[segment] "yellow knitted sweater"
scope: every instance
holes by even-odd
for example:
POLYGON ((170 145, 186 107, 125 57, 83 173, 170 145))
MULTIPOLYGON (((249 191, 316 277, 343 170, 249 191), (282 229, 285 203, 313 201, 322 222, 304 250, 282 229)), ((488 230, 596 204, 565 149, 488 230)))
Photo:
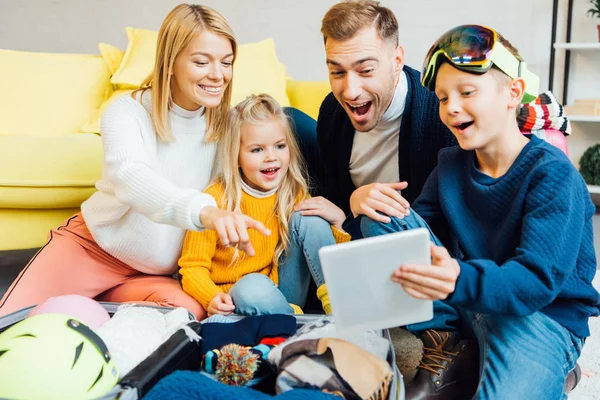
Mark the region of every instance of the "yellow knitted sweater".
MULTIPOLYGON (((278 268, 272 261, 279 238, 279 231, 277 220, 273 215, 276 198, 276 194, 263 198, 256 198, 243 191, 240 208, 242 213, 254 219, 262 222, 271 232, 270 236, 265 236, 254 230, 248 230, 250 241, 255 251, 255 255, 251 257, 242 252, 230 247, 226 247, 221 244, 215 230, 191 231, 186 232, 181 258, 179 262, 183 290, 192 296, 206 309, 215 295, 220 292, 227 293, 236 282, 244 276, 251 273, 260 273, 269 277, 274 283, 278 285, 278 268)), ((222 204, 224 189, 221 184, 217 183, 204 190, 216 199, 218 204, 222 204)), ((336 243, 350 241, 350 235, 331 226, 336 243)))

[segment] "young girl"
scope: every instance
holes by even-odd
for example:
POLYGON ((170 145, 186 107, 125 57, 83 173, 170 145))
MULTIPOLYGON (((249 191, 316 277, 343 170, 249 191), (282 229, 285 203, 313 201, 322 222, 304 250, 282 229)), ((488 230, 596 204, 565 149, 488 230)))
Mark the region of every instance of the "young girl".
POLYGON ((324 199, 319 200, 319 212, 294 213, 294 205, 308 197, 301 156, 286 117, 277 102, 269 95, 250 96, 229 112, 227 129, 220 147, 221 170, 218 179, 205 191, 215 198, 221 208, 234 212, 240 212, 264 224, 272 232, 268 237, 249 230, 249 239, 256 251, 253 257, 240 253, 237 248, 220 244, 214 231, 188 231, 179 263, 184 291, 197 299, 210 315, 235 313, 249 315, 284 313, 300 313, 305 301, 311 274, 318 286, 317 293, 326 313, 330 312, 329 299, 322 275, 318 254, 319 247, 350 240, 350 236, 340 229, 345 215, 340 209, 324 199))

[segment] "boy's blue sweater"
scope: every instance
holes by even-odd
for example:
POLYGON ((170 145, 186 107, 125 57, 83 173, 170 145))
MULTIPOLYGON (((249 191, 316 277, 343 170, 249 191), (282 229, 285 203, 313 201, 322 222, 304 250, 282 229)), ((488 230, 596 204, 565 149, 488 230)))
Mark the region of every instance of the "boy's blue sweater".
POLYGON ((464 256, 460 263, 460 271, 455 290, 446 300, 449 304, 479 313, 524 316, 541 311, 580 337, 589 336, 588 318, 599 314, 600 296, 591 283, 596 271, 596 257, 594 249, 592 219, 595 209, 584 181, 564 153, 536 137, 532 137, 508 171, 501 177, 496 179, 482 173, 476 167, 475 153, 456 147, 440 150, 438 167, 431 174, 413 208, 432 226, 446 228, 464 256))

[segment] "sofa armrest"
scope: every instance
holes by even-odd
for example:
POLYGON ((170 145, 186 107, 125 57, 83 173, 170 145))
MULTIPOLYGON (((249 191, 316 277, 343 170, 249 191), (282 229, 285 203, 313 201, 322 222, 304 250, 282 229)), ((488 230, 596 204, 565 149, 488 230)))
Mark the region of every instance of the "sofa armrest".
POLYGON ((329 82, 325 81, 305 81, 287 80, 286 90, 291 106, 304 112, 316 120, 322 102, 331 91, 329 82))

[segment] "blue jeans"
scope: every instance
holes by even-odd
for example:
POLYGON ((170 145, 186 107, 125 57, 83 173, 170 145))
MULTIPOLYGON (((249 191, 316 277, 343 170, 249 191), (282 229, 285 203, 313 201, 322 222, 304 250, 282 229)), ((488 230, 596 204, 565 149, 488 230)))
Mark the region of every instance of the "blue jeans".
POLYGON ((291 302, 303 307, 305 304, 311 277, 318 287, 325 283, 318 253, 319 249, 324 246, 336 244, 329 222, 317 216, 304 216, 297 212, 292 215, 289 231, 290 241, 289 248, 280 261, 279 272, 279 288, 291 302))
POLYGON ((324 281, 318 251, 322 246, 336 244, 329 222, 319 217, 313 216, 303 216, 299 213, 293 213, 289 228, 290 246, 280 260, 279 271, 279 289, 267 276, 256 273, 246 275, 233 286, 229 292, 236 307, 235 312, 239 314, 248 315, 274 314, 278 313, 294 314, 289 302, 301 307, 305 305, 311 278, 320 286, 324 281))
POLYGON ((249 316, 271 314, 293 314, 294 312, 287 299, 268 276, 258 273, 251 273, 243 277, 233 285, 229 292, 235 306, 235 313, 249 316))
POLYGON ((480 354, 480 381, 474 399, 508 400, 517 398, 528 399, 568 399, 564 392, 565 380, 570 370, 574 368, 583 347, 584 340, 576 336, 552 319, 539 311, 526 317, 517 317, 502 315, 494 315, 464 312, 463 316, 465 323, 470 324, 479 344, 480 354))
MULTIPOLYGON (((434 301, 434 316, 432 320, 407 326, 408 330, 416 334, 428 329, 443 331, 459 331, 468 337, 473 336, 477 339, 480 351, 480 380, 475 399, 492 399, 496 400, 522 398, 527 399, 567 399, 563 392, 565 381, 569 371, 574 368, 583 346, 584 341, 540 311, 526 317, 520 317, 474 313, 466 310, 456 309, 442 301, 434 301)), ((394 217, 386 224, 374 221, 365 216, 361 216, 360 227, 364 237, 373 236, 423 227, 429 228, 424 220, 411 209, 411 214, 401 219, 394 217)), ((437 245, 441 244, 430 229, 431 240, 437 245)))

